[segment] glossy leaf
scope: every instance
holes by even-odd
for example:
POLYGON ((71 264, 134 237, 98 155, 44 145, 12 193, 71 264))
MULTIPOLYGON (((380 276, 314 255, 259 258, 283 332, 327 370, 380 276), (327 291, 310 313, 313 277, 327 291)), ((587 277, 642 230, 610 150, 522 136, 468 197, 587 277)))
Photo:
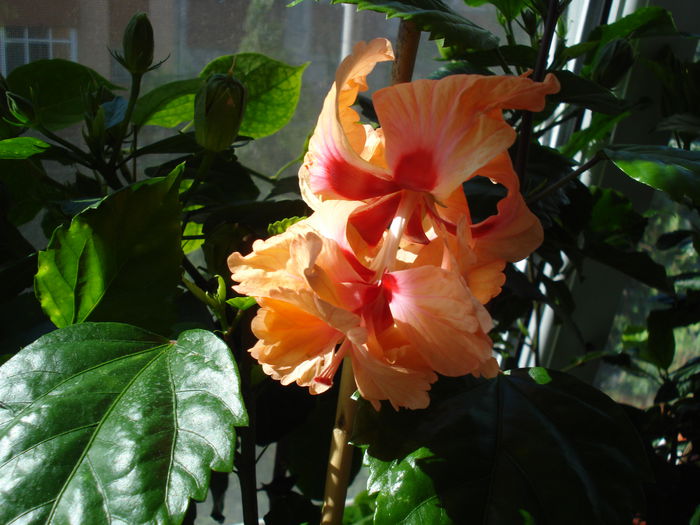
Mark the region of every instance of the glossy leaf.
POLYGON ((132 117, 132 121, 136 126, 151 125, 156 125, 164 127, 174 127, 188 120, 192 120, 193 111, 191 106, 194 95, 202 84, 202 80, 198 78, 176 81, 161 85, 142 96, 136 103, 132 117))
POLYGON ((386 14, 386 18, 399 18, 412 21, 423 31, 429 32, 431 39, 444 38, 446 46, 459 45, 475 49, 491 49, 498 46, 499 40, 494 34, 463 17, 451 9, 441 0, 331 0, 331 4, 345 3, 357 5, 357 10, 370 10, 386 14))
POLYGON ((81 121, 87 109, 85 95, 101 86, 110 89, 118 88, 92 69, 74 62, 59 59, 37 60, 13 69, 6 79, 11 91, 33 101, 35 105, 35 110, 42 124, 50 129, 60 129, 81 121))
POLYGON ((489 524, 522 523, 522 510, 528 512, 538 525, 609 523, 630 523, 635 512, 642 510, 644 503, 642 483, 649 476, 645 452, 635 430, 621 409, 604 394, 566 374, 550 371, 552 382, 540 385, 529 377, 527 370, 518 370, 491 380, 467 378, 439 381, 433 388, 430 407, 426 410, 394 412, 386 405, 379 414, 367 404, 360 406, 355 443, 367 446, 365 459, 370 471, 368 491, 377 494, 374 524, 489 524))
POLYGON ((240 395, 237 369, 227 346, 210 332, 195 329, 181 334, 175 342, 132 326, 113 323, 86 323, 54 331, 31 344, 0 368, 0 519, 1 523, 180 523, 190 498, 205 499, 211 470, 231 471, 235 446, 235 426, 247 425, 247 417, 240 395))
POLYGON ((172 301, 180 279, 180 263, 182 255, 180 244, 180 207, 177 190, 178 171, 165 178, 154 178, 114 193, 103 200, 96 207, 88 209, 76 216, 68 227, 62 226, 55 231, 46 250, 39 253, 39 266, 35 281, 35 288, 43 309, 58 328, 86 321, 114 321, 127 322, 150 329, 165 330, 171 317, 172 301))
POLYGON ((615 145, 607 147, 603 150, 609 159, 613 161, 618 168, 632 178, 654 188, 665 192, 672 198, 680 203, 700 206, 700 151, 689 151, 663 146, 639 145, 615 145))
POLYGON ((11 138, 0 141, 0 159, 25 159, 40 153, 51 147, 48 143, 33 137, 23 136, 21 137, 11 138))
POLYGON ((297 66, 291 66, 257 53, 242 53, 235 55, 222 56, 206 65, 199 76, 204 79, 215 73, 227 74, 235 58, 233 74, 247 89, 247 100, 244 115, 239 134, 254 138, 260 138, 273 134, 287 124, 291 119, 298 103, 303 73, 308 63, 297 66))

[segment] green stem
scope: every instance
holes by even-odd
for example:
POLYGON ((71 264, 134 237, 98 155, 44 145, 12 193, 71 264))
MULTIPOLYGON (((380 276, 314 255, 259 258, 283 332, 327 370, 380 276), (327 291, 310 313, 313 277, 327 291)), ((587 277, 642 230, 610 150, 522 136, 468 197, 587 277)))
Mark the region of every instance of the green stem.
POLYGON ((302 162, 304 158, 304 154, 302 154, 297 157, 291 160, 282 166, 271 178, 274 180, 278 180, 278 179, 283 172, 288 168, 294 164, 298 162, 302 162))
POLYGON ((114 170, 120 157, 121 147, 127 132, 133 111, 140 92, 142 74, 132 74, 130 95, 124 119, 118 128, 118 132, 117 139, 114 144, 114 148, 112 154, 109 164, 109 169, 114 170))
MULTIPOLYGON (((193 182, 189 189, 182 195, 182 204, 183 208, 201 183, 201 182, 205 180, 216 155, 214 151, 205 150, 203 156, 193 180, 193 182)), ((183 222, 183 231, 184 228, 187 221, 183 222)))
POLYGON ((238 432, 240 441, 240 447, 236 458, 237 472, 241 488, 241 502, 243 510, 244 525, 258 525, 257 488, 255 457, 255 399, 251 391, 251 374, 253 361, 248 352, 242 352, 238 361, 241 375, 241 391, 249 418, 249 423, 247 427, 239 428, 238 432))
POLYGON ((530 205, 554 191, 555 191, 569 183, 572 180, 576 178, 602 160, 603 158, 601 154, 596 154, 595 156, 575 170, 566 175, 556 182, 544 188, 540 191, 531 196, 526 199, 527 204, 530 205))

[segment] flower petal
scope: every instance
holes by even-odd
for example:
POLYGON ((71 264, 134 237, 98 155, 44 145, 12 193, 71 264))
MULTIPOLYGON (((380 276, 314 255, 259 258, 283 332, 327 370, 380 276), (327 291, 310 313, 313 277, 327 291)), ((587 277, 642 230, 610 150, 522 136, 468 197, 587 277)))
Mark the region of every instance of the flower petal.
POLYGON ((355 346, 351 354, 355 379, 359 391, 363 398, 371 402, 378 411, 380 407, 379 401, 388 400, 396 410, 401 407, 413 409, 427 408, 429 401, 428 390, 437 377, 430 369, 422 370, 414 370, 390 364, 376 357, 363 346, 355 346))
POLYGON ((502 109, 526 109, 537 112, 543 108, 545 95, 559 91, 558 80, 549 74, 543 83, 535 82, 523 76, 498 76, 454 75, 438 80, 418 80, 381 89, 374 94, 373 101, 385 138, 387 163, 393 174, 393 179, 402 187, 430 192, 440 200, 447 198, 478 169, 508 148, 515 139, 515 131, 503 120, 502 109))
POLYGON ((359 42, 355 47, 352 54, 343 61, 337 71, 335 81, 326 98, 313 135, 309 143, 309 149, 299 173, 302 196, 312 209, 317 209, 321 201, 328 199, 362 200, 383 195, 395 191, 396 187, 383 167, 374 165, 367 161, 381 152, 383 136, 373 132, 359 123, 359 115, 349 107, 354 103, 358 92, 367 90, 366 77, 380 61, 394 60, 389 40, 376 38, 368 43, 359 42))
POLYGON ((528 208, 519 190, 519 181, 507 153, 504 153, 479 170, 478 174, 504 186, 507 190, 507 195, 497 203, 497 214, 492 216, 477 224, 471 226, 474 250, 480 263, 501 259, 512 262, 518 261, 526 257, 536 249, 543 242, 543 231, 540 221, 528 208))
POLYGON ((459 376, 478 370, 484 361, 491 357, 492 341, 485 333, 493 326, 488 312, 478 303, 457 273, 432 266, 422 266, 385 274, 383 284, 388 295, 390 311, 398 328, 403 332, 405 338, 436 372, 450 376, 459 376))

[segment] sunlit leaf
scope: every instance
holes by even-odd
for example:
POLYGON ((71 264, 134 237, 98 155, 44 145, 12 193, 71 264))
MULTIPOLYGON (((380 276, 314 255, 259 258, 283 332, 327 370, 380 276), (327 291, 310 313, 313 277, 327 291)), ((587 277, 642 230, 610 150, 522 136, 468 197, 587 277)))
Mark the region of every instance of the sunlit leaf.
POLYGON ((700 206, 700 151, 688 151, 671 147, 647 145, 616 145, 607 147, 603 151, 614 164, 632 178, 654 188, 665 192, 672 198, 680 203, 700 206))
POLYGON ((210 332, 195 329, 181 334, 175 342, 129 325, 110 323, 86 323, 61 329, 39 338, 0 368, 0 502, 0 523, 180 523, 190 498, 205 499, 211 469, 231 471, 235 446, 235 426, 246 426, 247 418, 240 394, 237 370, 228 347, 210 332))
POLYGON ((69 227, 60 227, 54 233, 46 250, 39 253, 39 266, 35 281, 35 288, 43 309, 58 328, 86 321, 114 321, 127 322, 150 329, 163 330, 167 327, 172 311, 172 301, 180 279, 180 263, 182 255, 180 244, 180 207, 177 190, 178 171, 165 178, 154 178, 117 192, 107 197, 94 208, 90 208, 75 217, 69 227))
POLYGON ((135 125, 140 126, 148 124, 166 127, 174 127, 185 121, 192 119, 193 112, 192 107, 194 95, 202 84, 202 79, 192 79, 177 81, 161 85, 139 98, 134 108, 132 121, 135 125))
POLYGON ((552 381, 544 385, 533 381, 525 369, 490 380, 461 379, 441 381, 434 385, 429 408, 421 411, 393 411, 387 405, 377 414, 368 403, 361 405, 354 442, 366 446, 366 461, 370 472, 368 491, 377 494, 374 524, 511 524, 522 523, 522 511, 529 513, 536 522, 558 524, 625 523, 644 506, 643 483, 649 477, 646 455, 641 441, 620 407, 599 391, 561 372, 549 371, 552 381))
POLYGON ((21 137, 11 138, 0 141, 0 159, 25 159, 37 154, 41 153, 45 150, 51 147, 48 143, 33 137, 23 136, 21 137))
POLYGON ((260 138, 274 133, 286 125, 293 115, 298 102, 301 86, 302 75, 308 63, 297 66, 291 66, 257 53, 241 53, 236 55, 222 56, 207 64, 199 76, 204 79, 215 73, 226 74, 234 63, 233 74, 247 89, 247 99, 245 111, 239 134, 247 137, 260 138))

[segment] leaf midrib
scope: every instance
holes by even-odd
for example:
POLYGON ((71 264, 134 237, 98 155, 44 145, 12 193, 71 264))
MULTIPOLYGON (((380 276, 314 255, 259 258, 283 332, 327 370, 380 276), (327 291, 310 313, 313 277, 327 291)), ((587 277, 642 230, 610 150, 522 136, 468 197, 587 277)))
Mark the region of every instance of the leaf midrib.
POLYGON ((105 422, 136 380, 170 349, 174 346, 171 342, 151 348, 156 351, 160 348, 165 348, 163 351, 157 352, 155 356, 137 372, 127 384, 122 391, 114 400, 99 421, 88 442, 83 449, 71 472, 67 477, 61 489, 57 495, 49 514, 46 519, 46 523, 50 523, 54 516, 62 497, 66 490, 86 456, 95 439, 105 422))

